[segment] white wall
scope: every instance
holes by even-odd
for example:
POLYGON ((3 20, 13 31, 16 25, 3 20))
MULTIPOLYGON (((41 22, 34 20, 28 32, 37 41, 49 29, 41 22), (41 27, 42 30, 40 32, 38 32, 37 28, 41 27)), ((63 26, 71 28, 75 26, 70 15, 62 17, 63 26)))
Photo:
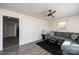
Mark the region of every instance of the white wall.
POLYGON ((19 42, 22 44, 29 42, 31 42, 37 40, 41 38, 40 35, 42 30, 48 31, 49 27, 48 26, 48 22, 44 20, 39 19, 31 17, 23 17, 20 19, 24 21, 20 21, 20 27, 23 27, 21 28, 20 29, 20 34, 23 36, 20 36, 20 39, 23 39, 19 42))
POLYGON ((34 41, 38 40, 42 37, 40 35, 42 30, 48 31, 49 29, 49 24, 48 26, 49 22, 48 21, 36 18, 29 16, 21 14, 14 12, 6 10, 0 9, 0 15, 1 13, 0 18, 0 43, 1 41, 0 45, 0 49, 2 49, 2 39, 3 41, 2 36, 3 38, 2 33, 2 29, 1 31, 2 27, 2 23, 1 19, 2 21, 2 16, 5 15, 5 16, 9 16, 17 18, 19 18, 19 27, 20 25, 19 29, 20 33, 19 34, 19 45, 21 45, 34 41))
POLYGON ((58 27, 58 22, 66 21, 66 28, 62 31, 67 32, 75 32, 79 33, 79 15, 74 16, 68 17, 67 17, 59 19, 57 19, 53 21, 50 22, 52 32, 53 31, 61 31, 63 30, 59 30, 58 27))
POLYGON ((3 24, 2 17, 0 13, 0 50, 4 49, 3 48, 3 35, 2 37, 3 33, 3 27, 2 29, 3 24))

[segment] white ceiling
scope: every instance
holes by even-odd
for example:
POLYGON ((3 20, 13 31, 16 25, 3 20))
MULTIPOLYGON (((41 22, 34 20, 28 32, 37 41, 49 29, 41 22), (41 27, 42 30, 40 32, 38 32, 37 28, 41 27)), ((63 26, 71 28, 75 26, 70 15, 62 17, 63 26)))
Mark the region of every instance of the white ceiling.
POLYGON ((56 10, 56 13, 54 14, 55 18, 59 18, 66 17, 79 14, 79 4, 77 3, 0 3, 0 8, 1 8, 13 11, 17 12, 31 16, 43 19, 55 19, 51 17, 49 17, 45 16, 49 13, 48 12, 49 9, 56 10))

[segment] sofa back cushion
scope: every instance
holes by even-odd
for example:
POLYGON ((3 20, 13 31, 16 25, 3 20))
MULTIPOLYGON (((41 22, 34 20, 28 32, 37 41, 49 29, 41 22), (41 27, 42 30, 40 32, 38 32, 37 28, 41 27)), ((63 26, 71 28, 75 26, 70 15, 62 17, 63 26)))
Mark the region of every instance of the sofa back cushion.
POLYGON ((54 35, 59 37, 70 38, 70 35, 72 34, 65 32, 55 32, 54 35))
POLYGON ((79 36, 79 33, 75 33, 63 32, 54 32, 54 35, 59 37, 63 37, 66 38, 71 39, 72 34, 74 34, 79 36))
POLYGON ((54 35, 57 36, 62 37, 62 32, 54 32, 54 35))
POLYGON ((66 38, 70 38, 71 34, 67 32, 63 32, 62 37, 66 38))

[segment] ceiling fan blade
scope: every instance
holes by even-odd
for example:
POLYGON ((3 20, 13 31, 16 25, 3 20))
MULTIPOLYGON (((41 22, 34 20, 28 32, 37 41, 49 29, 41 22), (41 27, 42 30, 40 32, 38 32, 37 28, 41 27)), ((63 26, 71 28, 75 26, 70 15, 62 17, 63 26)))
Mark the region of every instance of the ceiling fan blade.
POLYGON ((50 12, 51 12, 51 10, 47 10, 50 12))
POLYGON ((56 16, 52 15, 53 18, 56 16))
POLYGON ((49 15, 44 15, 41 17, 47 17, 49 15))
POLYGON ((51 16, 53 14, 50 13, 46 16, 51 16))
POLYGON ((51 13, 53 14, 57 11, 55 10, 51 13))

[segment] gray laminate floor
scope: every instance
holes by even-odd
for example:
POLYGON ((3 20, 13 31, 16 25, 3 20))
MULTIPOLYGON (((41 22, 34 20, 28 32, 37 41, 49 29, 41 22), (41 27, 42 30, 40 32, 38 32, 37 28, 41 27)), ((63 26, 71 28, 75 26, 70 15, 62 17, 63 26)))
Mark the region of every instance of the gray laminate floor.
POLYGON ((43 49, 39 46, 34 43, 38 42, 39 41, 34 41, 36 42, 32 42, 21 46, 15 46, 5 50, 1 51, 0 50, 0 55, 51 55, 51 54, 47 52, 47 51, 43 49))
POLYGON ((3 41, 3 49, 6 49, 14 46, 19 45, 19 38, 17 37, 7 37, 9 38, 4 38, 3 41))

